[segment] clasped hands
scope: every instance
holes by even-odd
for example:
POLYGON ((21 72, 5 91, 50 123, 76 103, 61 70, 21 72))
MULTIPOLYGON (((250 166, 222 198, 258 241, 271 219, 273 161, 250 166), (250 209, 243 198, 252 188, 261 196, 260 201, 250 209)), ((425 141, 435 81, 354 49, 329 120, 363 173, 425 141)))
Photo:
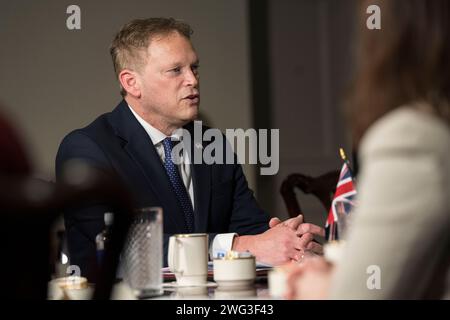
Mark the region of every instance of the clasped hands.
POLYGON ((310 251, 318 254, 322 254, 323 250, 322 246, 318 243, 313 241, 315 235, 322 236, 326 235, 324 229, 313 224, 303 222, 303 216, 301 215, 291 218, 283 222, 277 218, 272 218, 269 222, 269 228, 266 232, 252 236, 244 236, 236 237, 233 243, 233 248, 238 251, 243 251, 247 250, 256 256, 257 261, 274 265, 280 265, 288 263, 292 261, 300 261, 305 252, 310 251))

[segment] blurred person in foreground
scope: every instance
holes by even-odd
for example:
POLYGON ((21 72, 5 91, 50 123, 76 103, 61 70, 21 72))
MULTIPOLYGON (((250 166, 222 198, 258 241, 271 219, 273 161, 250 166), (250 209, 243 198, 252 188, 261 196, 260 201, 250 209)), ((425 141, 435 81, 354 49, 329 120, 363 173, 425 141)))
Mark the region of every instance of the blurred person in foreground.
POLYGON ((358 41, 358 62, 354 84, 348 105, 353 138, 359 150, 360 172, 358 183, 358 205, 352 214, 352 222, 342 254, 336 264, 332 265, 323 258, 311 258, 298 265, 292 266, 288 279, 287 298, 308 299, 426 299, 449 298, 450 224, 450 2, 444 0, 372 1, 363 1, 359 10, 361 14, 358 26, 360 33, 358 41), (374 3, 380 7, 382 16, 381 30, 370 30, 366 28, 366 8, 374 3), (369 276, 374 267, 379 271, 379 288, 371 287, 369 276))

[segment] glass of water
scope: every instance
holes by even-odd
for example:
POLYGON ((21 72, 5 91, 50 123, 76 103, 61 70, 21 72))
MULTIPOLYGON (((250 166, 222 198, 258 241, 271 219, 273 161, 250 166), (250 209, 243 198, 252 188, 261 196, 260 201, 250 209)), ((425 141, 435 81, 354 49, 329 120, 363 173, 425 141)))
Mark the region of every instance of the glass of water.
POLYGON ((162 274, 161 269, 163 265, 163 223, 162 208, 158 207, 149 207, 136 210, 135 215, 131 224, 125 244, 122 259, 124 280, 126 281, 138 298, 146 298, 160 295, 163 293, 162 286, 162 274))

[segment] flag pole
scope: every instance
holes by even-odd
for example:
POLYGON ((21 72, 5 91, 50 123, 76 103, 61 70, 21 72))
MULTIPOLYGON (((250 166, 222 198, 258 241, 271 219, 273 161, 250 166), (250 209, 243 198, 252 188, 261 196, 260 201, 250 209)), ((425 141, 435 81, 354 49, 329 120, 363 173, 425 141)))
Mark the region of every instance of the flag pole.
POLYGON ((339 149, 340 155, 341 157, 344 162, 347 165, 353 180, 354 176, 353 171, 351 167, 350 162, 346 156, 346 155, 343 148, 341 148, 339 149))

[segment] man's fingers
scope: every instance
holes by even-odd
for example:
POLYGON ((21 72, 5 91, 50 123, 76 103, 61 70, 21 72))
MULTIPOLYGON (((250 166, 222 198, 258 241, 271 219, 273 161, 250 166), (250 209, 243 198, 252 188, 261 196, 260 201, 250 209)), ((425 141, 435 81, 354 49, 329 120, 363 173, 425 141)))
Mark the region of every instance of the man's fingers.
POLYGON ((311 242, 307 244, 306 249, 309 250, 313 251, 315 253, 319 254, 323 254, 323 246, 320 244, 313 241, 311 241, 311 242))
POLYGON ((310 233, 306 233, 299 237, 298 236, 296 243, 295 248, 299 250, 301 250, 305 249, 310 242, 314 239, 314 235, 310 233))
POLYGON ((303 223, 303 215, 299 214, 297 217, 291 218, 282 223, 284 225, 292 229, 293 230, 297 230, 299 226, 303 223))
POLYGON ((290 257, 290 259, 297 262, 301 260, 302 260, 302 259, 304 255, 304 251, 302 250, 294 249, 291 254, 290 257))
POLYGON ((276 218, 272 218, 269 222, 269 227, 272 228, 282 222, 281 221, 279 218, 275 217, 276 218))
POLYGON ((298 235, 302 235, 308 233, 310 233, 324 237, 325 235, 325 230, 322 228, 316 225, 308 223, 303 223, 299 225, 297 229, 297 233, 298 235))

